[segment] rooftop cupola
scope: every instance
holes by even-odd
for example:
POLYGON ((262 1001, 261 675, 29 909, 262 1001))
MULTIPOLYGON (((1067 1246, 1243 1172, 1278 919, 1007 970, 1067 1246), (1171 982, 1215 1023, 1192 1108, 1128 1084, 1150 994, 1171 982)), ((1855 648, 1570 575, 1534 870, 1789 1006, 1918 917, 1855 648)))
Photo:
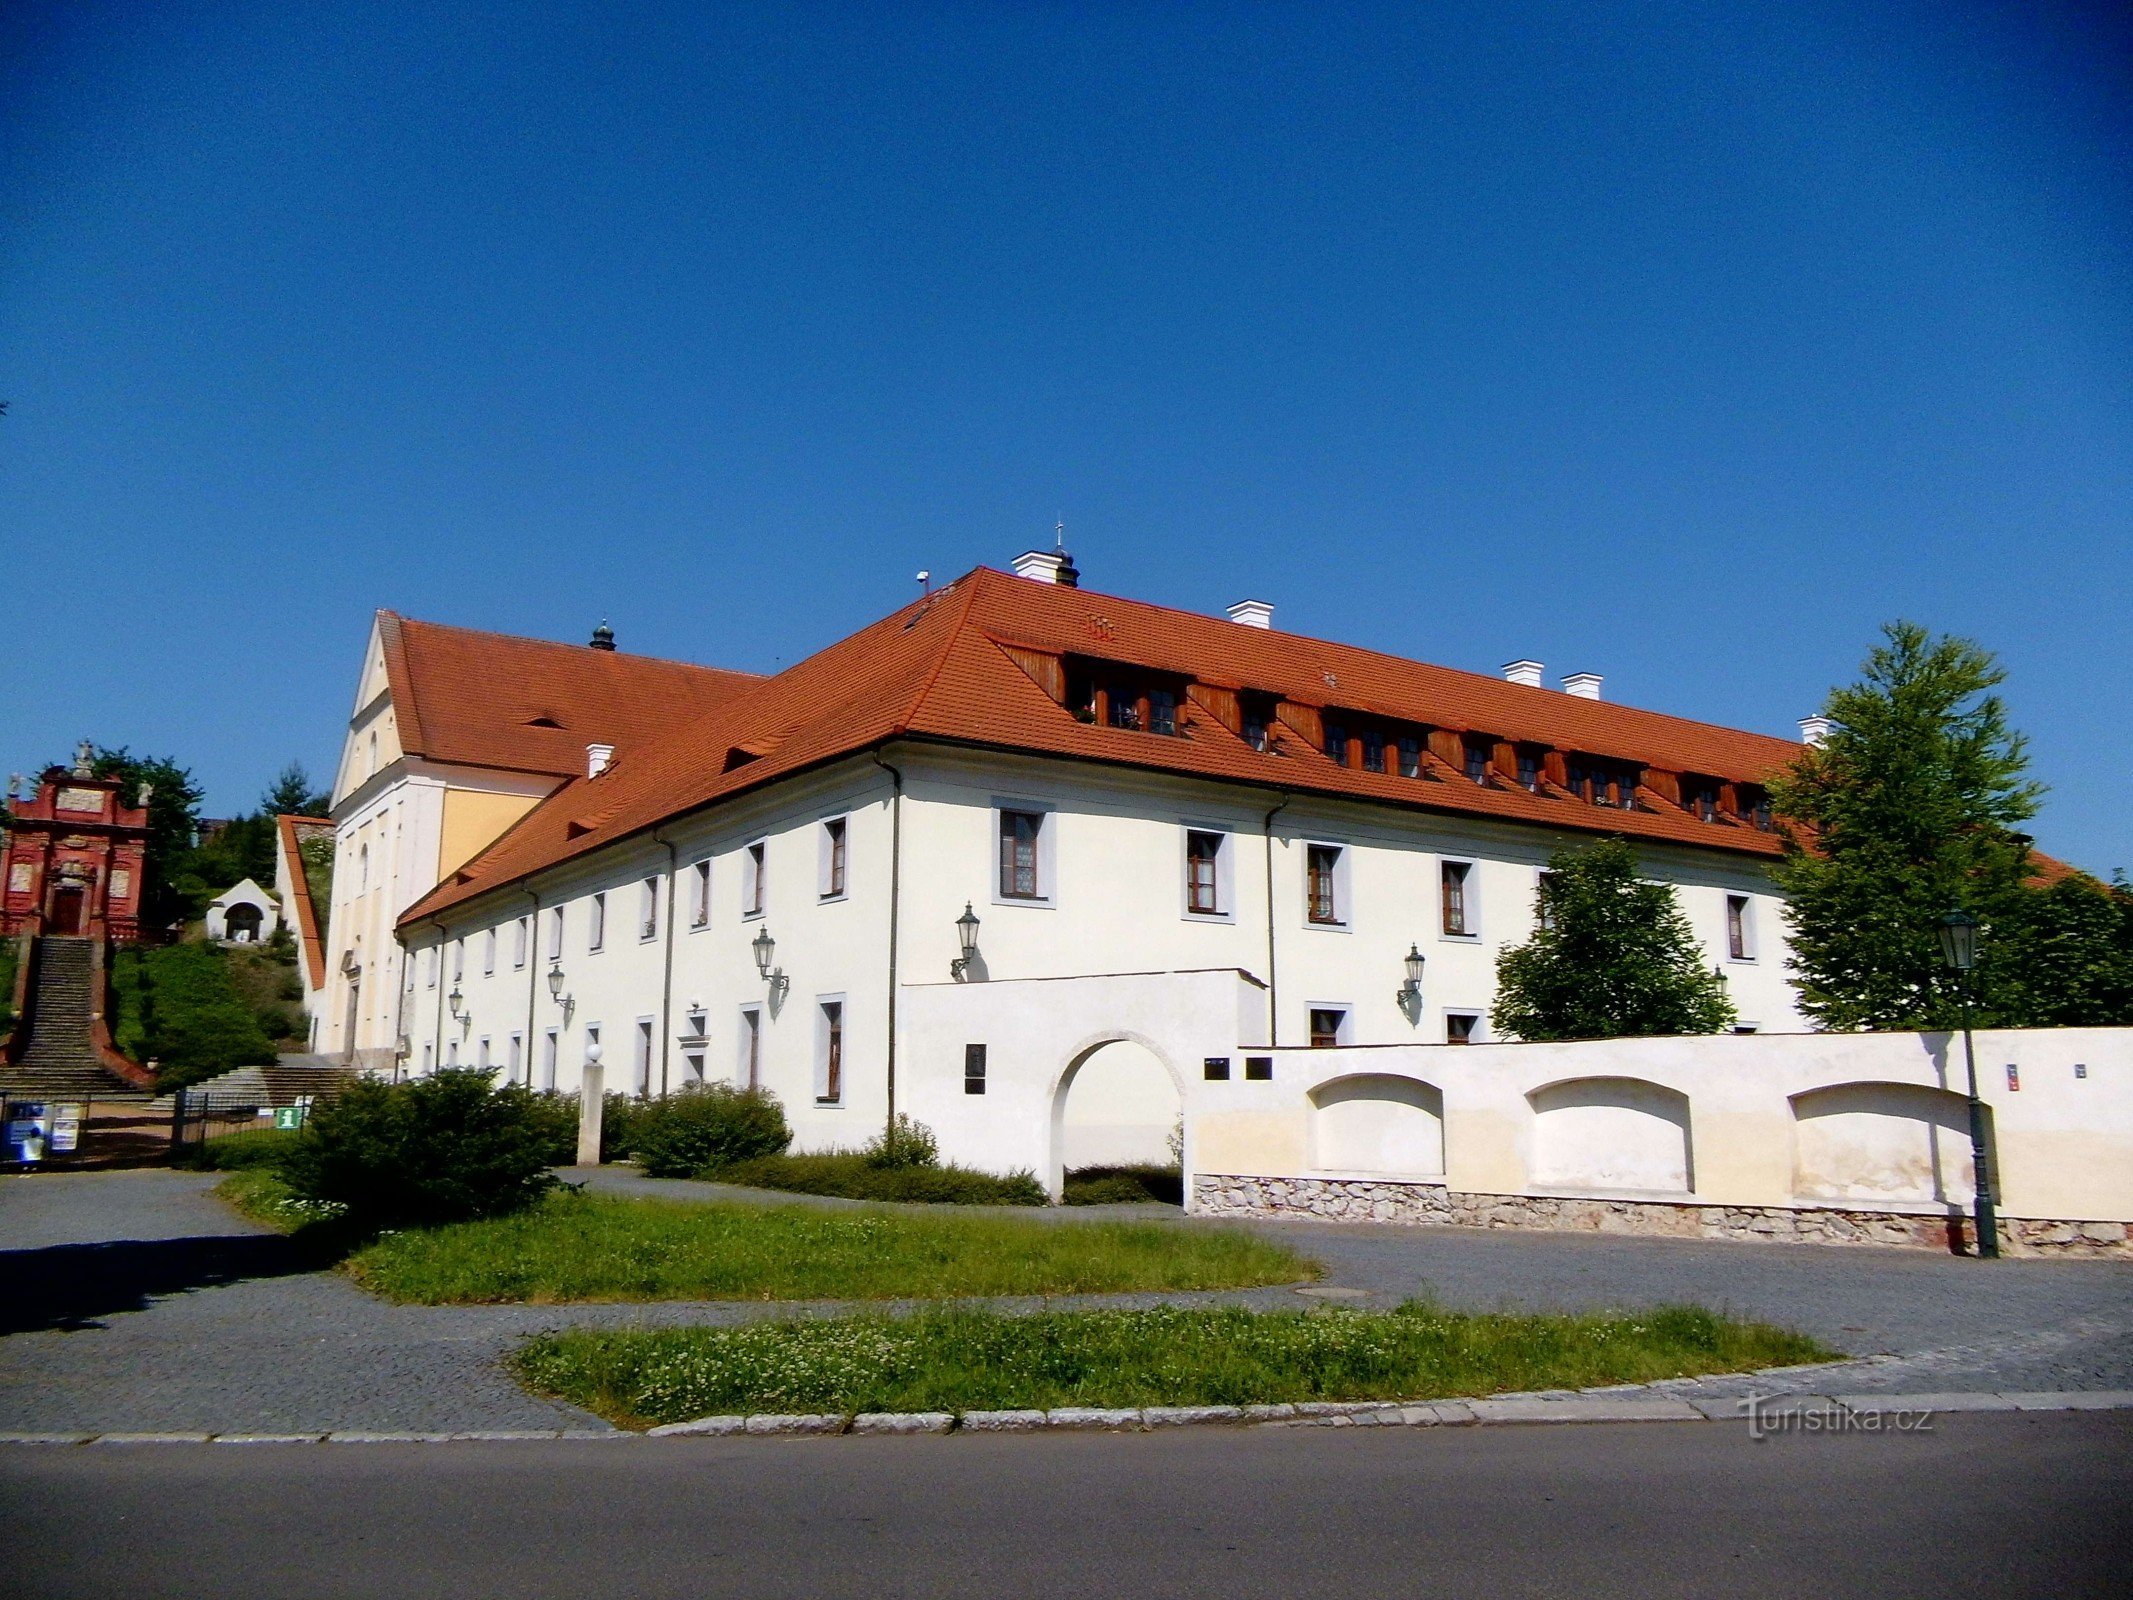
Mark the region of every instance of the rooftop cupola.
POLYGON ((612 652, 616 649, 614 632, 604 617, 593 631, 588 646, 593 649, 612 652))

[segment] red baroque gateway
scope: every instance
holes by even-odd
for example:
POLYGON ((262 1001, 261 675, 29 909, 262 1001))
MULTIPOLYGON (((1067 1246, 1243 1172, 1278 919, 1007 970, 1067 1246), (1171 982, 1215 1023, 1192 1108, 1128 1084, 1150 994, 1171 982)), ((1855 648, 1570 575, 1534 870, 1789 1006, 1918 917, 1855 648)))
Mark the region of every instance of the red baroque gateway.
POLYGON ((121 779, 93 777, 90 745, 85 741, 77 750, 73 768, 53 766, 38 777, 33 795, 21 796, 22 779, 11 779, 5 841, 0 844, 0 937, 34 935, 76 936, 129 944, 141 938, 140 903, 143 886, 149 788, 144 784, 130 806, 120 798, 121 779))

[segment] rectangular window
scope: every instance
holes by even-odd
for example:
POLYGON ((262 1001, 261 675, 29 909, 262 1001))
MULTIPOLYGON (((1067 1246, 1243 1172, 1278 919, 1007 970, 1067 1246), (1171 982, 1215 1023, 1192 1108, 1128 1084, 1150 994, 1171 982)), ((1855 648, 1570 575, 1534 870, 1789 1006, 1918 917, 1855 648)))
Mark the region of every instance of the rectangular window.
POLYGON ((1542 931, 1552 931, 1556 924, 1556 916, 1551 895, 1553 873, 1544 869, 1537 873, 1536 890, 1536 927, 1542 931))
POLYGON ((1717 784, 1701 780, 1685 780, 1682 786, 1682 804, 1684 809, 1701 821, 1714 823, 1720 817, 1719 788, 1717 784))
POLYGON ((1341 1043, 1341 1033, 1346 1020, 1346 1012, 1336 1008, 1312 1008, 1309 1013, 1309 1043, 1312 1048, 1333 1048, 1341 1043))
POLYGON ((821 868, 819 892, 823 899, 843 898, 846 891, 847 845, 847 818, 840 817, 827 820, 822 824, 821 851, 821 868))
POLYGON ((1774 818, 1768 794, 1756 785, 1741 784, 1736 787, 1736 813, 1741 820, 1762 831, 1774 831, 1774 818))
POLYGON ((1041 894, 1039 871, 1039 842, 1044 819, 1041 814, 1003 809, 1000 813, 1000 896, 1008 898, 1039 898, 1041 894))
POLYGON ((1519 785, 1530 792, 1541 792, 1543 771, 1543 757, 1540 751, 1528 748, 1520 748, 1517 753, 1517 768, 1519 785))
POLYGON ((531 918, 522 916, 516 920, 514 927, 513 954, 513 969, 523 969, 527 963, 531 938, 531 918))
POLYGON ((433 1069, 434 1063, 434 1047, 432 1043, 426 1041, 422 1048, 422 1070, 425 1075, 429 1074, 433 1069))
POLYGON ((552 962, 558 961, 562 953, 564 939, 565 909, 557 906, 550 914, 549 933, 547 951, 547 958, 552 962))
POLYGON ((1408 778, 1417 778, 1421 776, 1423 743, 1419 736, 1402 735, 1397 742, 1399 775, 1408 778))
POLYGON ((460 1057, 460 1043, 455 1040, 447 1043, 445 1066, 455 1068, 459 1065, 460 1057))
POLYGON ((483 1071, 488 1071, 491 1067, 491 1048, 489 1036, 481 1036, 477 1043, 476 1065, 483 1071))
POLYGON ((655 1019, 648 1017, 637 1018, 634 1037, 633 1090, 640 1098, 647 1097, 650 1092, 654 1047, 655 1019))
POLYGON ((1228 1081, 1231 1075, 1231 1059, 1226 1056, 1211 1056, 1203 1059, 1203 1076, 1206 1081, 1228 1081))
POLYGON ((494 975, 497 950, 497 932, 492 926, 483 933, 483 956, 482 971, 484 976, 494 975))
POLYGON ((1367 729, 1360 735, 1362 768, 1367 771, 1381 773, 1385 770, 1385 743, 1382 734, 1367 729))
POLYGON ((660 879, 655 876, 643 879, 640 886, 640 939, 648 941, 656 938, 658 933, 659 898, 660 879))
POLYGON ((1479 1014, 1448 1012, 1446 1016, 1446 1044, 1451 1045, 1467 1045, 1473 1043, 1479 1020, 1479 1014))
POLYGON ((1752 931, 1750 917, 1750 903, 1747 896, 1729 894, 1726 898, 1726 926, 1729 958, 1738 961, 1753 960, 1752 931))
POLYGON ((1113 687, 1107 695, 1109 726, 1124 730, 1139 730, 1143 725, 1138 698, 1129 690, 1113 687))
POLYGON ((1487 784, 1493 752, 1493 742, 1486 739, 1470 737, 1463 740, 1464 773, 1467 778, 1477 784, 1487 784))
POLYGON ((436 988, 440 964, 440 947, 432 946, 425 950, 424 970, 425 974, 425 987, 436 988))
POLYGON ((452 950, 451 976, 456 986, 463 978, 465 957, 465 940, 461 938, 453 942, 452 950))
POLYGON ((690 875, 690 911, 692 927, 700 928, 708 925, 710 918, 711 896, 711 863, 708 858, 693 864, 690 875))
POLYGON ((1469 903, 1468 888, 1471 871, 1471 864, 1447 861, 1440 864, 1442 931, 1446 936, 1469 937, 1473 932, 1469 903))
POLYGON ((1310 922, 1320 924, 1338 924, 1340 920, 1337 887, 1338 868, 1341 852, 1340 847, 1314 844, 1307 846, 1307 917, 1310 922))
POLYGON ((1269 1056, 1247 1056, 1245 1064, 1245 1077, 1247 1081, 1271 1081, 1273 1076, 1273 1058, 1269 1056))
POLYGON ((1636 804, 1635 791, 1642 769, 1593 758, 1583 758, 1570 762, 1567 787, 1579 798, 1596 805, 1621 809, 1634 809, 1636 804))
POLYGON ((683 1052, 685 1083, 701 1085, 705 1082, 705 1052, 701 1050, 692 1050, 683 1052))
POLYGON ((820 1004, 818 1029, 820 1038, 816 1100, 818 1104, 835 1104, 841 1101, 842 1074, 843 1004, 839 1001, 825 1001, 820 1004))
POLYGON ((968 1095, 983 1095, 986 1091, 987 1045, 980 1043, 970 1043, 965 1045, 964 1062, 964 1092, 968 1095))
POLYGON ((1344 725, 1328 720, 1324 724, 1324 751, 1329 760, 1344 767, 1348 761, 1349 739, 1348 732, 1344 725))
POLYGON ((1270 748, 1271 709, 1264 701, 1256 697, 1246 697, 1241 700, 1240 713, 1241 735, 1249 747, 1256 751, 1265 752, 1270 748))
POLYGON ((546 1092, 554 1092, 556 1087, 560 1052, 560 1029, 550 1028, 544 1032, 541 1050, 541 1069, 540 1088, 546 1092))
POLYGON ((600 892, 591 896, 590 903, 588 935, 588 951, 597 952, 603 948, 606 905, 606 893, 600 892))
POLYGON ((761 915, 765 910, 767 887, 767 841, 758 841, 747 846, 743 860, 743 916, 761 915))
POLYGON ((741 1010, 738 1056, 736 1079, 741 1087, 752 1090, 761 1088, 761 1009, 755 1006, 746 1006, 741 1010))
POLYGON ((508 1036, 506 1068, 507 1081, 514 1084, 520 1082, 523 1065, 523 1035, 517 1031, 508 1036))
POLYGON ((1222 841, 1221 834, 1189 829, 1186 834, 1187 907, 1192 913, 1213 915, 1221 913, 1218 872, 1222 841))
POLYGON ((1177 732, 1177 697, 1172 691, 1165 689, 1153 689, 1148 696, 1150 731, 1160 735, 1175 736, 1177 732))

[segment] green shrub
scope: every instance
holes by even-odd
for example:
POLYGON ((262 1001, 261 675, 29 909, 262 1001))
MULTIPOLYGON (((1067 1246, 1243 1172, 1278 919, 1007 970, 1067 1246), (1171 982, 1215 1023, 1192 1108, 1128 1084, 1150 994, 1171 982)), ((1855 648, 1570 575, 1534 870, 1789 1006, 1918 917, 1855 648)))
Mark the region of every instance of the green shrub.
POLYGON ((889 1125, 866 1146, 863 1152, 870 1165, 880 1169, 929 1168, 938 1166, 938 1143, 931 1129, 899 1111, 889 1125))
POLYGON ((1120 1166, 1095 1166, 1071 1170, 1065 1174, 1061 1202, 1068 1205, 1155 1202, 1181 1205, 1183 1199, 1182 1170, 1173 1166, 1128 1165, 1120 1166))
POLYGON ((491 1073, 478 1069, 449 1069, 399 1084, 362 1080, 313 1113, 281 1169, 299 1199, 345 1206, 352 1220, 372 1228, 421 1226, 500 1215, 522 1208, 556 1185, 551 1166, 553 1128, 536 1095, 521 1086, 493 1087, 491 1073))
POLYGON ((632 1115, 631 1149, 643 1171, 654 1177, 688 1177, 705 1170, 784 1151, 793 1137, 776 1096, 759 1089, 741 1089, 725 1084, 691 1084, 670 1095, 639 1105, 632 1115))
POLYGON ((296 1131, 259 1128, 232 1133, 181 1146, 172 1156, 172 1166, 191 1170, 232 1171, 256 1168, 277 1168, 301 1137, 296 1131))
POLYGON ((117 1017, 114 1041, 137 1058, 155 1057, 159 1063, 158 1087, 165 1091, 195 1083, 240 1066, 273 1064, 278 1054, 251 1008, 239 994, 223 952, 206 944, 186 943, 142 952, 116 964, 113 974, 117 1017))
POLYGON ((550 1166, 565 1166, 575 1164, 580 1118, 580 1103, 578 1095, 549 1092, 532 1093, 527 1114, 550 1166))
MULTIPOLYGON (((581 1101, 577 1092, 529 1092, 536 1104, 533 1114, 549 1152, 551 1165, 575 1165, 577 1156, 581 1101)), ((601 1159, 605 1162, 621 1161, 632 1154, 643 1103, 621 1091, 610 1091, 603 1096, 601 1159)))
POLYGON ((704 1172, 701 1176, 725 1183, 873 1201, 990 1205, 1046 1205, 1048 1197, 1034 1176, 1026 1171, 1003 1176, 953 1165, 878 1167, 865 1152, 833 1151, 817 1154, 765 1156, 704 1172))

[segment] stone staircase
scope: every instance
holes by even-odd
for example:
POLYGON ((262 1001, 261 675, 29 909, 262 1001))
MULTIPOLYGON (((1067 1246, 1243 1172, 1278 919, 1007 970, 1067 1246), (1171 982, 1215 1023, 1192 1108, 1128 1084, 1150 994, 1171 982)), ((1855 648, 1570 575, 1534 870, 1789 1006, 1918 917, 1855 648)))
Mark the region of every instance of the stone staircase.
POLYGON ((90 1035, 94 965, 90 939, 47 935, 38 940, 35 979, 21 1026, 28 1034, 14 1061, 0 1063, 0 1086, 11 1096, 52 1100, 101 1100, 142 1096, 141 1088, 105 1068, 90 1035))
MULTIPOLYGON (((355 1070, 324 1056, 289 1054, 273 1065, 239 1067, 193 1085, 189 1092, 195 1096, 194 1104, 273 1106, 290 1106, 306 1095, 317 1101, 336 1096, 359 1076, 355 1070)), ((172 1107, 172 1096, 164 1095, 152 1102, 152 1108, 167 1111, 172 1107)))

